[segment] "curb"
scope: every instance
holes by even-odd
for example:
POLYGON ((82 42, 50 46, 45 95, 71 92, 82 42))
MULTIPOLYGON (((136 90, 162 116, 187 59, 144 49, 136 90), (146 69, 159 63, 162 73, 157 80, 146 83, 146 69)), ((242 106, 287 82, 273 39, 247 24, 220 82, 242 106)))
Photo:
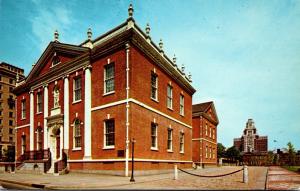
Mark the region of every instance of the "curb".
POLYGON ((8 180, 0 179, 0 184, 1 182, 6 183, 18 185, 29 187, 41 189, 44 189, 45 187, 45 185, 41 184, 30 183, 26 183, 14 181, 8 180))

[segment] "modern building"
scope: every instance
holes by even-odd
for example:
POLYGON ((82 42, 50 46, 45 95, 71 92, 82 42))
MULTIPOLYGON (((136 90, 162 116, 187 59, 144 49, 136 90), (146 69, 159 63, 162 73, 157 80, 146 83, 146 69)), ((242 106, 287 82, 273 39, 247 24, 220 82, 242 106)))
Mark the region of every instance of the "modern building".
POLYGON ((12 91, 16 84, 17 78, 22 79, 24 78, 24 70, 7 63, 1 61, 0 66, 0 158, 2 158, 2 154, 7 151, 10 147, 14 147, 15 141, 15 96, 12 91))
POLYGON ((199 166, 212 165, 217 165, 217 126, 219 122, 215 107, 213 102, 208 102, 204 103, 197 104, 192 106, 192 121, 193 127, 192 142, 193 142, 192 146, 193 154, 192 158, 194 163, 199 166))
POLYGON ((54 41, 50 42, 46 49, 28 75, 14 90, 17 95, 17 154, 18 160, 24 168, 32 168, 41 169, 45 172, 60 172, 67 168, 71 171, 112 173, 128 176, 131 168, 132 145, 134 141, 134 162, 135 170, 143 170, 172 169, 176 163, 182 168, 190 168, 192 164, 192 96, 195 91, 191 84, 191 76, 186 74, 184 67, 178 68, 175 58, 169 59, 164 52, 162 40, 158 46, 151 40, 149 24, 144 31, 138 26, 133 18, 133 9, 131 5, 128 10, 129 16, 125 22, 93 40, 91 28, 87 33, 87 40, 79 45, 73 45, 65 43, 59 41, 59 35, 56 30, 54 41))
POLYGON ((248 119, 247 123, 242 136, 241 138, 235 138, 234 141, 234 146, 243 153, 267 153, 268 149, 268 137, 266 136, 259 136, 255 127, 253 119, 248 119))

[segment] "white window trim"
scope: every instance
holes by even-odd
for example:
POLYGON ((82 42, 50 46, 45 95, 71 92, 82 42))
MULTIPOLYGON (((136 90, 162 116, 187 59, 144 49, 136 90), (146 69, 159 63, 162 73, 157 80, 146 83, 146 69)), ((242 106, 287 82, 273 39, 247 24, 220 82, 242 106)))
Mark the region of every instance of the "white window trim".
POLYGON ((180 115, 183 116, 184 116, 185 108, 184 107, 184 95, 182 94, 180 94, 180 115), (182 101, 183 103, 181 103, 181 96, 183 98, 182 101), (181 107, 182 105, 182 109, 181 111, 181 107))
POLYGON ((156 76, 156 88, 155 86, 156 89, 155 94, 155 98, 152 97, 152 86, 153 88, 152 83, 152 78, 151 81, 151 91, 150 98, 154 101, 159 102, 158 99, 158 75, 157 74, 153 72, 152 74, 151 72, 151 79, 153 74, 154 75, 156 76))
POLYGON ((75 82, 77 79, 81 79, 82 81, 82 78, 80 77, 76 78, 74 78, 73 81, 73 100, 72 104, 74 104, 82 101, 82 86, 80 82, 80 91, 81 97, 80 95, 81 99, 77 100, 75 100, 75 96, 76 98, 75 93, 75 82))
POLYGON ((167 108, 173 110, 173 87, 172 86, 168 84, 167 87, 167 108), (168 91, 169 87, 171 91, 170 90, 171 94, 169 98, 168 91), (170 108, 168 105, 168 101, 170 98, 170 108))
POLYGON ((26 118, 26 100, 25 99, 21 101, 21 120, 27 119, 26 118), (23 115, 23 113, 24 107, 25 105, 25 111, 23 115), (24 102, 24 106, 23 104, 24 102))
MULTIPOLYGON (((105 150, 108 149, 115 149, 115 139, 114 141, 114 145, 108 145, 110 146, 106 145, 106 121, 104 121, 104 125, 103 134, 104 135, 103 142, 104 140, 103 144, 103 148, 101 148, 105 150)), ((115 130, 115 120, 114 122, 114 132, 115 130)), ((112 120, 114 119, 109 119, 112 120)))
MULTIPOLYGON (((76 127, 75 124, 76 120, 78 120, 77 118, 73 123, 73 149, 71 150, 81 150, 82 146, 78 147, 76 147, 76 143, 75 136, 76 127)), ((80 120, 79 122, 80 136, 82 138, 82 134, 80 124, 81 126, 80 120)), ((82 139, 81 140, 81 146, 82 144, 82 139)))
POLYGON ((103 83, 104 87, 103 91, 104 89, 103 96, 109 95, 115 93, 115 66, 114 62, 111 62, 111 63, 104 65, 104 76, 103 74, 104 78, 104 82, 103 80, 104 84, 103 83), (110 65, 113 64, 114 66, 114 73, 113 77, 114 81, 114 90, 113 90, 109 92, 106 91, 106 67, 110 65))
POLYGON ((180 137, 182 134, 182 141, 183 139, 182 144, 182 151, 181 148, 180 143, 181 145, 180 138, 179 140, 180 154, 183 154, 184 152, 184 143, 185 141, 184 136, 184 132, 180 132, 180 137))
MULTIPOLYGON (((35 106, 37 106, 36 110, 37 108, 37 113, 35 114, 41 114, 43 109, 42 107, 41 112, 40 110, 39 112, 38 101, 38 95, 39 93, 41 97, 41 101, 42 101, 42 95, 39 91, 36 95, 36 101, 37 105, 35 106)), ((41 102, 41 104, 43 107, 43 102, 41 102)))
MULTIPOLYGON (((169 131, 171 131, 171 139, 170 139, 171 140, 171 148, 170 149, 167 149, 167 152, 173 152, 173 129, 172 128, 168 128, 167 136, 168 136, 169 131)), ((169 141, 169 137, 167 137, 167 141, 169 141)), ((168 143, 168 142, 167 143, 168 143)), ((168 145, 167 145, 168 146, 168 145)))
POLYGON ((205 129, 205 135, 208 136, 208 126, 206 122, 205 129))
POLYGON ((158 149, 158 125, 155 123, 151 123, 151 150, 157 151, 158 149), (156 128, 155 137, 156 138, 155 141, 155 147, 152 146, 152 124, 154 124, 156 128))

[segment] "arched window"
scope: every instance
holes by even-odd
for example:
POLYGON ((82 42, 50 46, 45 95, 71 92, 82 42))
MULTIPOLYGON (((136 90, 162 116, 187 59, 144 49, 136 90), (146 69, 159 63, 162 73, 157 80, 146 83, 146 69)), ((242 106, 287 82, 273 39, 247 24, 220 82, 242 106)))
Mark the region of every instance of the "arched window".
POLYGON ((81 120, 77 119, 74 121, 74 148, 81 148, 81 132, 80 121, 81 120))
POLYGON ((55 53, 52 60, 52 66, 54 66, 60 63, 60 60, 56 53, 55 53))

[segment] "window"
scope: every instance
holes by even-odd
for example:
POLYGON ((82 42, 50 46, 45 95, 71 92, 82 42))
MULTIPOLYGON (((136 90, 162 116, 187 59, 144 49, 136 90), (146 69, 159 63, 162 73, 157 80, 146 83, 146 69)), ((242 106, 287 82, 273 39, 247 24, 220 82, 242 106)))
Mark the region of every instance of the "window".
POLYGON ((11 128, 9 128, 9 134, 13 134, 13 129, 11 128))
POLYGON ((214 140, 215 138, 215 130, 213 128, 212 137, 214 140))
POLYGON ((0 119, 0 126, 2 123, 2 119, 0 119))
POLYGON ((42 128, 38 127, 37 130, 37 150, 42 150, 42 128))
POLYGON ((2 76, 0 76, 0 81, 2 81, 2 76))
POLYGON ((210 146, 210 157, 208 158, 212 158, 212 148, 210 146))
POLYGON ((167 107, 170 109, 172 109, 172 105, 173 93, 173 87, 169 85, 167 87, 167 107))
POLYGON ((2 115, 2 111, 0 111, 0 117, 2 115))
POLYGON ((105 95, 107 93, 113 92, 115 88, 114 83, 115 71, 115 67, 114 63, 111 63, 105 66, 104 76, 105 80, 104 91, 105 95))
POLYGON ((115 125, 114 120, 108 120, 106 121, 105 122, 105 127, 104 131, 105 135, 104 140, 104 149, 105 147, 108 148, 113 148, 115 145, 115 125))
POLYGON ((205 134, 207 137, 208 133, 208 126, 206 122, 205 129, 205 134))
POLYGON ((172 140, 173 130, 169 128, 168 131, 168 140, 167 147, 168 151, 172 151, 172 140))
POLYGON ((206 153, 205 151, 206 155, 205 153, 206 158, 208 158, 208 146, 206 146, 206 151, 205 149, 206 153))
POLYGON ((0 99, 2 99, 2 93, 0 93, 0 99))
POLYGON ((73 94, 73 102, 80 101, 81 99, 81 78, 76 78, 75 80, 74 78, 73 91, 74 91, 73 94))
POLYGON ((26 100, 22 100, 21 103, 21 119, 25 119, 26 117, 26 100))
POLYGON ((13 126, 13 120, 9 120, 9 126, 13 126))
POLYGON ((41 113, 42 111, 42 95, 39 91, 37 94, 37 113, 41 113))
POLYGON ((212 137, 212 128, 210 126, 209 131, 210 129, 209 137, 212 137))
POLYGON ((22 156, 25 152, 26 150, 26 137, 24 134, 21 138, 21 146, 22 144, 21 152, 22 156))
POLYGON ((184 133, 182 132, 180 132, 180 136, 179 140, 180 144, 180 153, 183 153, 184 151, 184 133))
POLYGON ((215 159, 215 149, 213 149, 212 156, 213 159, 215 159))
POLYGON ((151 98, 155 100, 157 100, 158 82, 158 78, 157 73, 156 75, 153 71, 151 74, 151 98))
POLYGON ((180 96, 180 115, 182 115, 183 117, 184 113, 184 97, 181 93, 180 96))
MULTIPOLYGON (((0 91, 2 89, 2 85, 0 85, 0 91)), ((0 81, 1 81, 1 80, 0 79, 0 81)))
POLYGON ((60 59, 59 58, 56 54, 55 52, 53 59, 52 60, 52 66, 54 66, 60 63, 60 59))
POLYGON ((11 142, 13 142, 13 137, 9 137, 9 142, 13 143, 11 142))
POLYGON ((9 117, 12 118, 13 118, 13 112, 9 112, 9 117))
POLYGON ((80 123, 79 119, 76 119, 74 122, 74 148, 81 148, 81 132, 80 123))
POLYGON ((157 149, 157 124, 153 123, 151 123, 151 149, 157 149))

